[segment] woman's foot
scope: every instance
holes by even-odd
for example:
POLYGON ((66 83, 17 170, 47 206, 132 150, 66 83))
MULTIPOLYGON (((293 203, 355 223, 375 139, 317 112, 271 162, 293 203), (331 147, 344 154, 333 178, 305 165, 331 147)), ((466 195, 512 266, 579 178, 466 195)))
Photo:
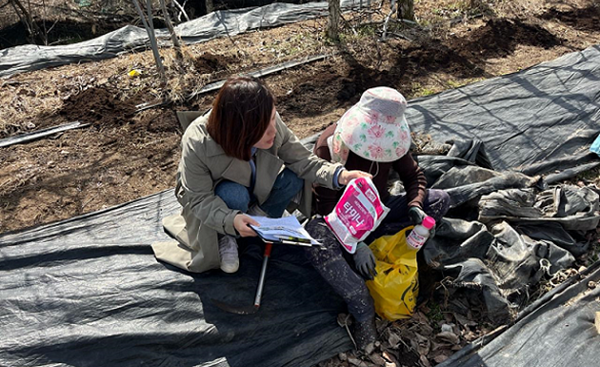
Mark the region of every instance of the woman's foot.
POLYGON ((239 264, 238 247, 236 240, 233 236, 225 235, 219 241, 220 266, 221 270, 227 273, 233 273, 237 272, 239 268, 239 264))

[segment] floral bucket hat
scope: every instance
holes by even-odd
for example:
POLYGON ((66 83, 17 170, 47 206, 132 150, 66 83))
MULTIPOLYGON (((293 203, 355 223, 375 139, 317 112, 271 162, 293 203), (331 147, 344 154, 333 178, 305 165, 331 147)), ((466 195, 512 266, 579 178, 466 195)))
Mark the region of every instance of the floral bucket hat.
POLYGON ((348 110, 341 118, 338 123, 329 145, 332 158, 336 162, 346 162, 349 150, 365 159, 380 162, 393 162, 404 156, 409 150, 411 142, 410 130, 404 115, 407 106, 407 102, 403 95, 396 90, 388 87, 378 87, 369 89, 362 94, 360 101, 348 110))

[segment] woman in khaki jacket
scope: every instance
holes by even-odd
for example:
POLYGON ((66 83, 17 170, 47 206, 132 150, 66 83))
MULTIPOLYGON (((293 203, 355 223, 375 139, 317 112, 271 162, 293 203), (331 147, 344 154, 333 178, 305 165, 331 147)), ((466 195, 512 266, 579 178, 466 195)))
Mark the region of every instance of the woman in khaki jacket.
POLYGON ((217 95, 210 113, 193 121, 182 137, 182 155, 177 174, 176 196, 183 208, 181 214, 166 218, 163 222, 166 230, 179 241, 152 244, 156 258, 191 272, 201 272, 218 268, 229 273, 237 272, 239 265, 236 237, 257 236, 248 224, 258 224, 246 214, 280 217, 286 208, 293 209, 299 205, 290 205, 291 201, 304 187, 304 194, 299 208, 305 215, 310 216, 311 187, 313 183, 337 190, 354 178, 370 175, 360 171, 346 171, 341 164, 332 164, 313 155, 284 124, 275 110, 275 98, 267 88, 257 79, 249 77, 233 77, 226 82, 217 95))

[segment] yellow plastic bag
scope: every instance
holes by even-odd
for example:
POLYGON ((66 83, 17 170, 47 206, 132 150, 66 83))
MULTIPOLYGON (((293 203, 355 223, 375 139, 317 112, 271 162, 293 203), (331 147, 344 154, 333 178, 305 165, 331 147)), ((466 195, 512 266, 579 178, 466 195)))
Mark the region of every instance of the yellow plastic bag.
POLYGON ((418 277, 416 251, 407 246, 405 233, 414 227, 410 226, 391 236, 384 236, 377 239, 369 246, 375 255, 377 275, 372 282, 367 280, 366 284, 374 301, 376 312, 382 317, 392 321, 410 317, 415 309, 418 292, 418 277))

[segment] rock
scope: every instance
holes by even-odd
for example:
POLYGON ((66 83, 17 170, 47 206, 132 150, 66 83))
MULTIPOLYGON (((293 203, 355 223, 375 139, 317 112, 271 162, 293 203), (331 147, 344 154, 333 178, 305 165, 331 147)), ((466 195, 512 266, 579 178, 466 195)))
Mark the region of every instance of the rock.
POLYGON ((340 353, 339 352, 338 357, 341 361, 346 361, 348 358, 346 354, 347 353, 340 353))
POLYGON ((390 332, 388 337, 387 340, 388 343, 391 348, 394 349, 398 348, 398 347, 401 342, 401 337, 393 332, 390 332))
POLYGON ((444 332, 452 332, 453 334, 453 328, 454 324, 442 324, 441 327, 441 331, 444 332))

